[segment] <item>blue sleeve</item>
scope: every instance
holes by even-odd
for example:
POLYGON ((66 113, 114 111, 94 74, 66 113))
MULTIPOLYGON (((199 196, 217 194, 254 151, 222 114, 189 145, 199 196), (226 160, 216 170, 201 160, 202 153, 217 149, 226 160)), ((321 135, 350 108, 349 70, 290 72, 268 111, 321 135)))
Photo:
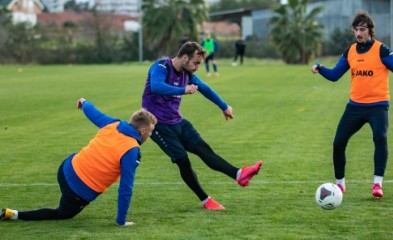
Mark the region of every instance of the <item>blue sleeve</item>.
POLYGON ((219 48, 219 45, 215 39, 214 42, 214 51, 215 53, 218 52, 219 48))
POLYGON ((228 106, 220 96, 211 88, 198 77, 194 73, 190 82, 192 84, 194 84, 198 86, 198 90, 201 94, 214 103, 223 111, 225 111, 228 107, 228 106))
POLYGON ((165 64, 159 61, 154 64, 153 65, 149 71, 149 75, 151 86, 151 91, 154 93, 162 95, 181 95, 185 93, 185 87, 178 87, 170 85, 166 83, 167 74, 168 74, 167 66, 165 66, 165 64))
POLYGON ((346 57, 345 56, 341 56, 336 65, 333 69, 325 68, 327 67, 320 67, 319 69, 319 73, 324 77, 329 80, 334 82, 335 81, 339 80, 346 72, 350 67, 346 57))
POLYGON ((387 46, 383 44, 380 49, 380 54, 382 63, 391 71, 393 72, 393 53, 387 46))
POLYGON ((386 57, 382 58, 381 60, 384 65, 391 71, 393 72, 393 53, 392 53, 386 57))
POLYGON ((121 159, 121 167, 120 184, 118 190, 118 210, 116 219, 116 223, 120 225, 124 225, 126 221, 128 210, 130 206, 131 202, 131 198, 133 193, 133 188, 135 176, 136 169, 139 164, 140 154, 140 149, 136 147, 128 151, 121 159))
POLYGON ((91 103, 87 101, 84 101, 82 105, 82 109, 86 117, 94 124, 98 127, 101 128, 107 125, 108 124, 118 121, 119 121, 119 119, 108 116, 101 112, 91 103))

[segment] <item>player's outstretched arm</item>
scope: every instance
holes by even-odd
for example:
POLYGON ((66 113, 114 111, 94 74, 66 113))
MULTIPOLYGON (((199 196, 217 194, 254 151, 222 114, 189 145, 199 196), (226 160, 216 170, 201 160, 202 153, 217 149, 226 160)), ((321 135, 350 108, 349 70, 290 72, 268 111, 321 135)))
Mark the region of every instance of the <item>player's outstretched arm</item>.
POLYGON ((98 110, 94 105, 85 99, 84 98, 80 98, 77 102, 77 108, 83 110, 84 113, 87 118, 95 125, 100 128, 101 128, 109 124, 119 120, 118 118, 114 118, 107 115, 98 110))

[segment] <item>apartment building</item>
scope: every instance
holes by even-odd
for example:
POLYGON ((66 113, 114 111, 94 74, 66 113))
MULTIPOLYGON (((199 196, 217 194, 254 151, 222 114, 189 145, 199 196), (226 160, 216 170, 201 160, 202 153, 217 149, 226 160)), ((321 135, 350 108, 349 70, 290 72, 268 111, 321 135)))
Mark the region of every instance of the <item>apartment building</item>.
POLYGON ((138 0, 96 0, 95 3, 96 9, 101 12, 105 12, 124 15, 136 16, 138 13, 138 0))

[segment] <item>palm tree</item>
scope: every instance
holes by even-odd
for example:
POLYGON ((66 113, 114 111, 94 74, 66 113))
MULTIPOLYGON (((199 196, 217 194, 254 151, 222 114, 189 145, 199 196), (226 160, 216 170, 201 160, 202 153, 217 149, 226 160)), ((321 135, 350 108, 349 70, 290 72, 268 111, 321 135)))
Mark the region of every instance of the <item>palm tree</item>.
POLYGON ((308 0, 289 0, 287 5, 282 5, 274 11, 278 14, 270 19, 270 23, 272 27, 271 38, 279 51, 284 61, 289 64, 308 64, 311 56, 319 51, 323 35, 321 32, 323 26, 316 22, 315 18, 324 9, 321 7, 317 7, 313 9, 306 15, 308 0))
POLYGON ((207 9, 204 0, 144 0, 142 8, 143 12, 143 26, 146 45, 151 49, 156 49, 159 55, 167 55, 168 52, 172 52, 178 50, 178 42, 183 36, 187 35, 190 40, 197 41, 198 39, 198 35, 197 26, 203 23, 207 18, 207 9))

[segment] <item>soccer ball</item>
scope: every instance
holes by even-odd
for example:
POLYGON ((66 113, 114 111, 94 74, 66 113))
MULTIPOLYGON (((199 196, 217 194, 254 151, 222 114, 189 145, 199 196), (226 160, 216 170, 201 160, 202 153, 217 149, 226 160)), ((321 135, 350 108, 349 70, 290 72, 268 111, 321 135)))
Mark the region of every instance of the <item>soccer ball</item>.
POLYGON ((331 210, 336 208, 341 204, 343 197, 343 195, 340 189, 336 184, 330 183, 325 183, 321 185, 320 185, 317 190, 315 195, 315 199, 318 205, 322 208, 327 210, 331 210))

